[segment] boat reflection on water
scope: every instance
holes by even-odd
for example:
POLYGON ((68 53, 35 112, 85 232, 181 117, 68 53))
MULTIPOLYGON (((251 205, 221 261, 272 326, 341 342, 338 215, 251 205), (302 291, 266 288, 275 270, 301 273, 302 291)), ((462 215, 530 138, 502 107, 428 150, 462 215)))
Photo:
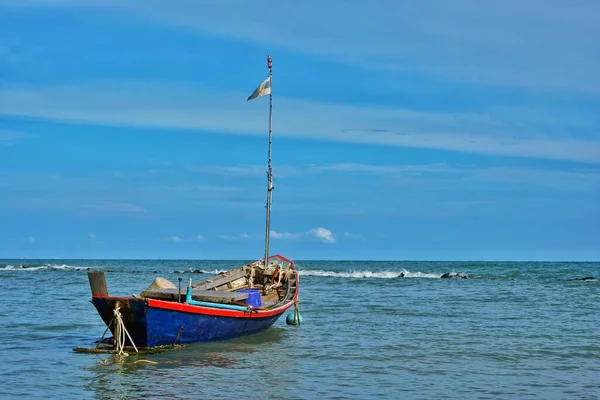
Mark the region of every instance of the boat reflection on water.
POLYGON ((140 354, 130 353, 128 357, 115 354, 96 355, 94 364, 86 368, 89 381, 84 388, 97 399, 118 398, 180 398, 184 391, 192 399, 200 395, 210 398, 235 398, 235 389, 222 386, 228 380, 223 377, 231 374, 231 379, 242 382, 253 390, 258 398, 269 397, 269 380, 281 370, 289 370, 294 361, 289 355, 289 350, 282 346, 288 336, 296 333, 284 328, 274 327, 256 335, 246 336, 226 341, 190 344, 183 347, 150 354, 140 354), (181 389, 197 386, 198 390, 193 397, 188 390, 181 389), (230 390, 227 394, 223 390, 230 390))

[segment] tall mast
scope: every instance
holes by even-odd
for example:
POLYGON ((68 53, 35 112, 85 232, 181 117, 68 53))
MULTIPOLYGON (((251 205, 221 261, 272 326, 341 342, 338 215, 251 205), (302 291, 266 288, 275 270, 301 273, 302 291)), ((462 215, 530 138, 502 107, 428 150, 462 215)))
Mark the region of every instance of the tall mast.
POLYGON ((269 72, 269 83, 270 87, 269 94, 269 124, 268 147, 268 159, 267 178, 268 182, 267 189, 266 214, 265 250, 264 260, 265 268, 268 266, 269 247, 270 227, 270 219, 271 199, 273 187, 272 175, 271 158, 272 132, 272 63, 270 55, 268 54, 267 61, 269 72))

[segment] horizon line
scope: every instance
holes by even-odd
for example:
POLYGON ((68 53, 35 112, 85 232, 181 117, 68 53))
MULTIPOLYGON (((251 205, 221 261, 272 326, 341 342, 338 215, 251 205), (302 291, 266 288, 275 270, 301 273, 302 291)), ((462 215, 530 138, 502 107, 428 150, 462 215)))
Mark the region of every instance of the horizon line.
MULTIPOLYGON (((574 260, 564 259, 560 260, 542 259, 538 260, 532 259, 529 260, 525 259, 469 259, 404 259, 364 259, 358 258, 356 259, 298 259, 292 260, 294 263, 303 262, 334 261, 335 262, 351 262, 355 261, 368 262, 482 262, 499 262, 503 263, 508 262, 527 263, 585 263, 600 263, 600 260, 574 260)), ((231 259, 217 258, 213 259, 193 258, 130 258, 126 257, 122 258, 55 258, 38 258, 9 257, 5 258, 0 258, 0 261, 15 260, 42 260, 46 261, 55 260, 61 260, 66 261, 70 260, 91 261, 226 261, 237 262, 244 261, 247 259, 231 259)), ((250 261, 256 261, 254 258, 250 261)))

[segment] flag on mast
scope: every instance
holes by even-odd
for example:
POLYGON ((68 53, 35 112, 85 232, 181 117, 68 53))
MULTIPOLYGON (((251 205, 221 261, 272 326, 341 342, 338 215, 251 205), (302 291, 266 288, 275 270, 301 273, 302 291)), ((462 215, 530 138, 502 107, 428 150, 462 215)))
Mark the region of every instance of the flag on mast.
POLYGON ((271 77, 269 76, 266 80, 261 83, 255 90, 247 99, 247 101, 266 95, 271 94, 271 77))

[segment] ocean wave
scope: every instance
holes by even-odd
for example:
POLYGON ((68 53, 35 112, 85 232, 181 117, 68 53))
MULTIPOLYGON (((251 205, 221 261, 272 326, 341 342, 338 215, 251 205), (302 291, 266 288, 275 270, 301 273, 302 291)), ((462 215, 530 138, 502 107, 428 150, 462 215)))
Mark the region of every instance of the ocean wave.
POLYGON ((227 272, 226 270, 210 270, 196 269, 190 268, 186 270, 177 270, 173 271, 173 273, 178 274, 192 273, 197 274, 207 274, 216 275, 227 272))
POLYGON ((371 271, 367 270, 363 271, 352 271, 342 272, 319 270, 299 270, 299 276, 305 276, 330 277, 360 279, 384 279, 407 278, 441 278, 444 274, 417 272, 411 272, 405 269, 400 271, 371 271))
POLYGON ((73 270, 77 271, 89 269, 89 267, 75 266, 63 264, 51 264, 29 265, 12 265, 8 264, 6 265, 0 265, 0 270, 9 271, 28 271, 51 270, 73 270))

